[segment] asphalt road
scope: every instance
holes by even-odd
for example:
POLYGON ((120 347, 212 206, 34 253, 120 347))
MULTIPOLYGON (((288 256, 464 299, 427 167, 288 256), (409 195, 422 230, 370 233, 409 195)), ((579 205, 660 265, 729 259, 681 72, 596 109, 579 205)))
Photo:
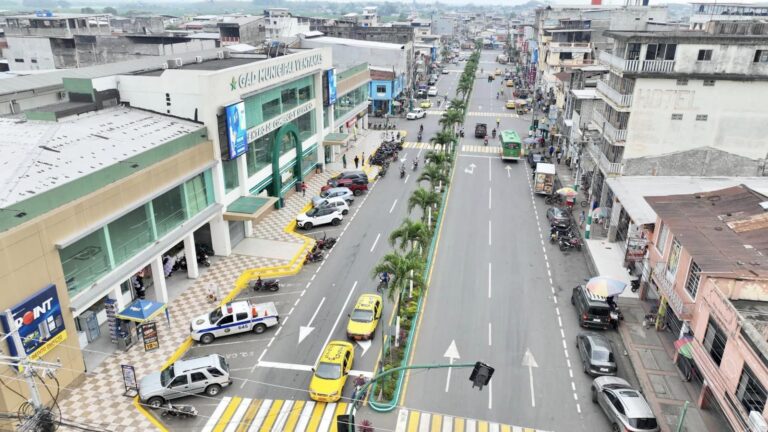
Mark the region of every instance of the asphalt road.
MULTIPOLYGON (((407 215, 407 201, 412 191, 417 187, 416 180, 423 166, 424 150, 406 148, 399 156, 406 161, 407 175, 405 179, 399 178, 398 167, 393 164, 387 176, 375 182, 368 193, 358 197, 340 227, 323 226, 304 233, 321 237, 324 231, 341 239, 321 263, 307 264, 298 275, 282 279, 280 292, 274 294, 243 292, 240 297, 256 301, 274 301, 282 317, 280 327, 270 329, 262 335, 243 334, 219 339, 207 346, 195 344, 184 357, 193 357, 215 353, 225 356, 230 364, 234 384, 215 399, 198 395, 179 402, 194 404, 201 411, 198 418, 177 423, 191 430, 200 430, 223 397, 230 396, 259 399, 308 399, 307 391, 313 367, 329 340, 346 340, 347 317, 359 295, 375 292, 377 282, 371 278, 371 270, 382 256, 392 250, 388 242, 389 233, 399 225, 407 215), (307 336, 299 342, 300 327, 312 327, 307 336), (416 173, 411 168, 411 162, 417 155, 421 160, 416 173)), ((392 313, 392 303, 385 298, 384 318, 370 346, 357 344, 352 374, 373 372, 381 350, 382 332, 392 313)), ((424 119, 415 121, 397 120, 399 128, 408 130, 408 141, 414 141, 420 124, 424 125, 424 142, 439 130, 439 115, 432 113, 424 119)), ((463 63, 448 68, 452 73, 442 75, 437 85, 440 97, 446 94, 453 96, 463 63)), ((353 392, 350 378, 343 395, 350 398, 353 392)), ((438 110, 436 102, 431 110, 438 110)), ((177 426, 172 420, 171 429, 177 426)))
MULTIPOLYGON (((589 276, 584 255, 579 252, 564 252, 545 241, 549 231, 543 197, 532 197, 529 182, 532 174, 526 163, 504 163, 495 155, 461 152, 454 176, 428 294, 411 364, 448 363, 448 349, 454 342, 460 357, 454 363, 482 361, 496 368, 490 386, 480 391, 471 388, 470 369, 415 371, 409 374, 403 404, 412 409, 487 420, 547 430, 588 431, 610 430, 602 411, 589 400, 591 378, 582 373, 574 338, 581 331, 570 298, 571 289, 589 276)), ((532 117, 516 118, 503 105, 512 90, 500 85, 500 80, 487 81, 488 71, 501 67, 493 61, 498 52, 484 51, 479 65, 485 71, 476 81, 469 106, 465 127, 467 134, 462 144, 482 145, 482 140, 470 136, 476 122, 485 122, 492 130, 497 116, 501 121, 501 129, 515 129, 524 138, 532 117), (496 92, 503 89, 506 97, 496 98, 496 92)), ((621 376, 630 370, 617 332, 603 332, 613 340, 621 376)), ((499 145, 495 139, 489 145, 499 145)))

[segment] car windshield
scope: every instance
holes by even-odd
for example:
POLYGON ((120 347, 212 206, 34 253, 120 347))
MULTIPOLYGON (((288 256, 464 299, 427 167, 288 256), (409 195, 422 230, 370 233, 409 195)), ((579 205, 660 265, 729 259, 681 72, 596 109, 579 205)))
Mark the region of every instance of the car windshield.
POLYGON ((311 217, 315 216, 318 212, 317 208, 314 208, 312 209, 305 214, 310 217, 311 217))
POLYGON ((337 364, 321 362, 316 369, 315 374, 319 378, 332 380, 337 379, 341 377, 341 365, 337 364))
POLYGON ((602 350, 594 350, 592 353, 592 358, 594 361, 605 362, 613 362, 614 360, 613 355, 611 352, 602 350))
POLYGON ((657 422, 655 418, 629 418, 628 421, 630 425, 634 428, 641 429, 653 430, 658 427, 657 422))
POLYGON ((320 195, 321 198, 325 198, 329 196, 330 192, 328 191, 323 191, 325 192, 321 192, 320 195))
POLYGON ((160 378, 161 384, 164 388, 165 387, 172 381, 175 376, 174 372, 173 371, 173 367, 171 366, 161 371, 160 378))
POLYGON ((210 323, 214 323, 218 322, 218 320, 222 318, 223 315, 220 308, 216 309, 210 313, 209 317, 209 321, 210 323))
POLYGON ((367 310, 355 309, 351 315, 351 320, 358 322, 372 322, 374 316, 373 311, 367 310))

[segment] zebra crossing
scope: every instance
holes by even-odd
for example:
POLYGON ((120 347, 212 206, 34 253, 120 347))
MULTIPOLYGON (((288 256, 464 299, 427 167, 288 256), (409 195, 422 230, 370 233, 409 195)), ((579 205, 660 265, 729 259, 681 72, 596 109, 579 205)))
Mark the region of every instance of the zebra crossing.
POLYGON ((404 148, 408 148, 421 149, 431 150, 442 149, 442 146, 426 142, 405 142, 403 145, 404 148))
POLYGON ((504 113, 482 112, 468 112, 467 115, 469 117, 482 117, 505 118, 520 118, 519 114, 509 113, 504 113))
POLYGON ((406 409, 400 409, 398 416, 395 432, 432 432, 436 431, 449 432, 544 432, 537 429, 520 427, 481 420, 415 411, 406 409))
POLYGON ((472 145, 462 145, 460 150, 464 153, 481 153, 501 155, 501 147, 497 146, 472 145))
POLYGON ((348 408, 348 403, 327 403, 299 400, 263 400, 235 397, 225 397, 221 401, 201 432, 280 432, 284 431, 307 432, 337 432, 336 415, 345 414, 348 408))
POLYGON ((434 110, 428 109, 430 110, 426 110, 427 114, 430 115, 442 115, 447 111, 443 110, 434 110))

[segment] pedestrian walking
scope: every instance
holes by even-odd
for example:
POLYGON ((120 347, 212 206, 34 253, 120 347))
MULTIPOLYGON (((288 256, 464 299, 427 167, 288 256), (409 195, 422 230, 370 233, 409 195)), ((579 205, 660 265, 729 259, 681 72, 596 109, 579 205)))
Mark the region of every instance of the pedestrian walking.
POLYGON ((357 156, 355 156, 354 160, 355 168, 357 169, 359 166, 359 157, 357 156))
POLYGON ((361 159, 361 166, 365 167, 365 156, 363 151, 361 159))
POLYGON ((555 149, 553 145, 550 145, 549 149, 548 150, 550 160, 552 160, 553 153, 555 152, 555 149))
POLYGON ((342 157, 343 168, 346 169, 347 167, 347 161, 346 154, 343 154, 342 157))
POLYGON ((579 226, 583 228, 585 221, 586 218, 584 209, 580 212, 579 219, 579 226))
POLYGON ((300 186, 301 188, 303 198, 306 195, 307 185, 304 181, 302 181, 300 186))
POLYGON ((559 148, 556 153, 556 156, 557 164, 560 164, 561 162, 562 152, 559 148))

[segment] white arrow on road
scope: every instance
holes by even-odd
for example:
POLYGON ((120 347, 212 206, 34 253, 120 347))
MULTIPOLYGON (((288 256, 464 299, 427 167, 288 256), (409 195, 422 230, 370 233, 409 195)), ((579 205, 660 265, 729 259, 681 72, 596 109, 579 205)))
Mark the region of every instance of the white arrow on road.
POLYGON ((529 371, 530 386, 531 394, 531 399, 532 407, 535 407, 535 400, 533 378, 532 369, 539 367, 534 357, 530 351, 530 349, 526 349, 526 351, 523 357, 522 364, 523 367, 528 367, 529 371))
POLYGON ((473 174, 474 172, 474 168, 477 166, 473 163, 469 165, 469 168, 465 168, 464 172, 469 174, 473 174))
POLYGON ((298 343, 300 344, 315 328, 311 326, 326 298, 323 297, 317 308, 306 326, 300 326, 299 333, 299 339, 298 343))
POLYGON ((506 169, 508 177, 509 179, 511 176, 511 168, 508 164, 508 166, 506 166, 506 169))
POLYGON ((369 340, 362 341, 358 340, 357 343, 360 347, 362 350, 362 354, 359 356, 364 356, 367 351, 370 347, 371 345, 371 341, 369 340))
MULTIPOLYGON (((455 360, 460 359, 459 353, 454 340, 453 340, 443 356, 449 358, 449 364, 453 364, 455 360)), ((452 368, 448 368, 446 384, 445 388, 445 392, 449 392, 450 381, 452 368)))

